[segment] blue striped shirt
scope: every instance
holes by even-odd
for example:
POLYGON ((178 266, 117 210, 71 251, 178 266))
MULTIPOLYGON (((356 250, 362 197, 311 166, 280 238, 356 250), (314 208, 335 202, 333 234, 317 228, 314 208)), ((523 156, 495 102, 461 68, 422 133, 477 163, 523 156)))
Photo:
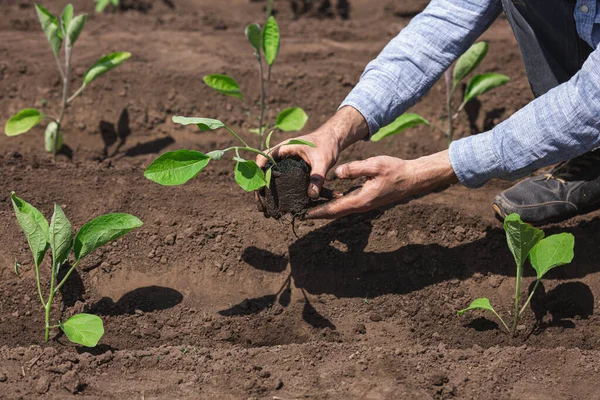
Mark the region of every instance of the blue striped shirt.
MULTIPOLYGON (((575 17, 578 33, 594 50, 578 73, 569 80, 536 99, 490 131, 455 141, 450 145, 450 161, 459 180, 467 187, 479 187, 492 178, 515 179, 526 175, 539 168, 572 158, 600 146, 600 0, 578 0, 575 10, 575 17)), ((390 123, 410 107, 431 88, 444 72, 493 22, 501 12, 501 0, 432 0, 423 12, 416 16, 405 29, 387 45, 377 58, 368 64, 359 82, 340 106, 353 106, 366 118, 371 135, 390 123)))

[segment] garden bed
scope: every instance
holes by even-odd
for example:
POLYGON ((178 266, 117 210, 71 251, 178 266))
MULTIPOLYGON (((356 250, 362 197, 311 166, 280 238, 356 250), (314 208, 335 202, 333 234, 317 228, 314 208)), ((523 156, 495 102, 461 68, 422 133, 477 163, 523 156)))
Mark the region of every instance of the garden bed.
MULTIPOLYGON (((568 231, 576 235, 575 259, 571 265, 549 273, 517 338, 511 339, 482 313, 456 316, 474 298, 488 295, 501 313, 507 316, 514 293, 514 262, 507 248, 501 224, 494 219, 490 204, 495 194, 509 184, 495 181, 473 192, 457 186, 399 206, 333 221, 296 222, 296 239, 288 219, 266 219, 256 209, 252 195, 240 193, 227 164, 212 163, 201 176, 180 187, 162 187, 143 178, 143 170, 161 151, 185 148, 203 151, 232 143, 225 133, 199 132, 172 124, 170 115, 200 115, 224 120, 241 132, 249 129, 242 104, 229 98, 216 96, 201 82, 204 73, 232 73, 250 94, 248 103, 259 100, 254 64, 247 62, 252 50, 241 35, 246 24, 263 19, 260 1, 146 1, 142 7, 94 16, 92 2, 86 6, 90 16, 73 63, 77 80, 100 52, 132 51, 132 58, 115 72, 95 81, 95 89, 73 104, 62 128, 68 149, 54 163, 43 149, 43 127, 14 138, 0 136, 0 266, 0 398, 64 397, 74 393, 95 398, 376 399, 476 398, 481 399, 538 398, 593 399, 598 377, 600 330, 594 294, 600 290, 596 244, 600 223, 598 212, 546 227, 548 233, 568 231), (53 312, 55 319, 84 311, 103 317, 106 333, 96 349, 77 348, 62 335, 43 345, 43 316, 36 296, 32 261, 10 206, 11 189, 50 216, 53 202, 60 203, 76 228, 94 216, 112 212, 128 212, 143 220, 145 225, 88 257, 65 287, 53 312), (20 278, 12 272, 15 258, 22 263, 20 278)), ((350 19, 294 18, 284 2, 276 2, 283 38, 269 105, 272 115, 291 104, 301 106, 310 116, 306 132, 327 120, 354 85, 367 62, 410 20, 366 0, 353 0, 350 19)), ((0 6, 0 105, 3 121, 19 109, 60 98, 60 87, 49 48, 37 22, 32 1, 9 1, 0 6)), ((499 19, 485 35, 491 50, 480 69, 508 74, 513 81, 469 106, 457 123, 459 136, 481 131, 508 117, 531 99, 520 56, 506 20, 499 19)), ((418 127, 388 141, 359 143, 342 155, 344 161, 385 154, 411 159, 443 149, 446 140, 427 127, 418 127)), ((442 116, 444 85, 442 81, 413 109, 434 122, 442 116)), ((45 7, 60 10, 66 1, 50 0, 45 7)), ((525 286, 533 282, 533 270, 527 265, 525 286)), ((417 2, 407 2, 407 16, 417 2)))

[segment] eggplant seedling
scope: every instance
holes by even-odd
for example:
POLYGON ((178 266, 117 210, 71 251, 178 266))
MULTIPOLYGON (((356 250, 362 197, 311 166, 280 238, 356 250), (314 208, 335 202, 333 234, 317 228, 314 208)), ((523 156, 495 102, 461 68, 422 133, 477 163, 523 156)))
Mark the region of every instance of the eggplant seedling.
MULTIPOLYGON (((232 152, 235 163, 234 177, 239 186, 248 193, 266 187, 271 189, 271 179, 276 179, 287 171, 278 171, 278 164, 271 156, 271 152, 279 146, 292 145, 306 145, 314 148, 314 144, 304 140, 294 139, 270 148, 271 137, 277 130, 285 132, 300 131, 304 126, 309 116, 299 107, 288 108, 280 112, 273 124, 265 123, 267 87, 270 81, 271 71, 280 49, 280 34, 278 25, 274 17, 270 16, 262 29, 258 24, 250 24, 245 31, 246 36, 253 49, 258 66, 260 85, 260 113, 258 119, 258 127, 249 131, 259 136, 260 148, 253 147, 244 139, 221 121, 214 119, 176 116, 172 117, 173 122, 183 125, 195 125, 202 131, 226 129, 240 144, 223 149, 215 150, 204 154, 198 151, 187 150, 183 149, 164 153, 148 166, 144 175, 150 180, 165 186, 181 185, 194 177, 206 167, 211 160, 220 160, 227 152, 232 152), (243 152, 248 152, 262 155, 270 161, 269 167, 264 171, 252 160, 247 160, 242 157, 243 152)), ((214 74, 203 77, 204 81, 209 87, 222 94, 243 100, 241 89, 234 79, 226 75, 214 74)), ((306 187, 297 184, 296 191, 309 200, 306 194, 306 187)), ((306 185, 308 185, 308 172, 303 170, 306 177, 306 185)), ((303 168, 294 165, 293 168, 303 168)))
POLYGON ((527 224, 523 223, 518 214, 512 214, 506 217, 504 224, 508 246, 514 258, 516 266, 515 301, 513 312, 513 322, 511 330, 502 317, 493 308, 488 298, 479 298, 475 300, 465 309, 458 311, 458 315, 462 315, 470 310, 481 309, 491 311, 500 321, 508 333, 515 335, 520 318, 526 310, 540 282, 547 272, 554 268, 571 263, 574 256, 574 236, 569 233, 556 234, 546 237, 543 231, 527 224), (521 284, 523 275, 523 268, 528 258, 536 273, 536 280, 534 286, 524 304, 520 309, 521 284))
POLYGON ((472 78, 466 88, 462 101, 459 106, 455 108, 453 103, 455 92, 463 80, 478 67, 487 54, 489 45, 485 42, 478 42, 472 46, 458 59, 454 68, 450 68, 445 72, 446 90, 447 96, 446 101, 447 127, 443 128, 427 120, 418 114, 412 113, 406 113, 397 118, 394 122, 382 128, 371 137, 371 141, 379 141, 386 137, 395 135, 409 128, 420 125, 428 125, 442 132, 448 140, 448 145, 452 142, 454 135, 454 122, 465 108, 466 104, 479 96, 484 94, 509 82, 510 78, 504 74, 494 73, 477 74, 472 78))
POLYGON ((73 6, 69 4, 65 7, 59 19, 53 15, 41 5, 35 4, 37 15, 44 33, 50 44, 62 82, 62 94, 59 115, 55 118, 47 116, 37 109, 29 108, 23 109, 9 119, 5 126, 5 135, 10 136, 15 136, 29 131, 47 117, 50 121, 45 129, 45 148, 47 152, 52 153, 54 158, 63 145, 62 125, 67 107, 82 93, 91 82, 108 71, 117 67, 129 58, 131 54, 127 52, 117 52, 106 55, 93 64, 84 75, 82 84, 74 93, 70 94, 71 62, 73 48, 83 29, 87 18, 86 14, 74 16, 73 6), (60 59, 63 41, 65 44, 63 53, 64 57, 64 66, 60 59))
MULTIPOLYGON (((53 300, 80 262, 88 255, 102 246, 123 236, 133 229, 142 226, 142 221, 132 215, 120 213, 109 214, 98 217, 84 224, 75 236, 71 225, 60 205, 54 204, 54 211, 50 225, 40 211, 25 201, 19 198, 12 191, 11 198, 17 220, 27 239, 33 257, 38 294, 45 313, 45 341, 48 342, 50 330, 60 328, 71 342, 94 348, 104 333, 103 321, 97 316, 83 313, 74 315, 65 321, 54 325, 50 325, 50 316, 53 300), (52 252, 49 291, 46 301, 44 298, 40 274, 40 267, 49 248, 52 252), (64 268, 68 268, 60 280, 59 272, 64 268), (73 262, 69 261, 71 251, 74 256, 73 262)), ((19 264, 15 260, 15 273, 18 273, 19 264)))
POLYGON ((97 13, 102 13, 110 4, 114 10, 116 8, 120 5, 120 0, 94 0, 96 4, 95 11, 97 13))

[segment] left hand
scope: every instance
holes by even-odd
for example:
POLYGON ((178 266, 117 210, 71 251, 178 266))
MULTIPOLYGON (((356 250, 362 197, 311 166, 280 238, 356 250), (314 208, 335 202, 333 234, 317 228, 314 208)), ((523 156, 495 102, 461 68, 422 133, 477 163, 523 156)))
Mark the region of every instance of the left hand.
POLYGON ((355 179, 366 176, 367 180, 362 187, 336 199, 310 209, 306 215, 305 219, 333 219, 354 213, 365 212, 389 204, 427 193, 458 181, 450 163, 447 150, 442 152, 414 160, 407 160, 386 156, 379 156, 360 161, 351 162, 340 166, 335 169, 335 176, 340 179, 355 179))

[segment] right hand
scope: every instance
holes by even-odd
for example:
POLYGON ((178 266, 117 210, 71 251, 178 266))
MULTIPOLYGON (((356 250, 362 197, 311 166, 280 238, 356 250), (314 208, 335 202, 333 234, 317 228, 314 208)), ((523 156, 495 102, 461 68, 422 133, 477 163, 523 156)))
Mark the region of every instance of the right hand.
MULTIPOLYGON (((368 128, 364 117, 355 109, 351 107, 343 107, 327 122, 314 132, 296 138, 308 141, 314 144, 315 148, 305 145, 289 145, 278 147, 271 152, 271 156, 276 160, 280 160, 286 157, 297 157, 302 159, 312 168, 308 190, 308 196, 313 199, 318 199, 328 171, 335 165, 342 150, 364 137, 368 134, 368 128)), ((256 163, 263 168, 267 163, 267 159, 259 155, 256 163)))

